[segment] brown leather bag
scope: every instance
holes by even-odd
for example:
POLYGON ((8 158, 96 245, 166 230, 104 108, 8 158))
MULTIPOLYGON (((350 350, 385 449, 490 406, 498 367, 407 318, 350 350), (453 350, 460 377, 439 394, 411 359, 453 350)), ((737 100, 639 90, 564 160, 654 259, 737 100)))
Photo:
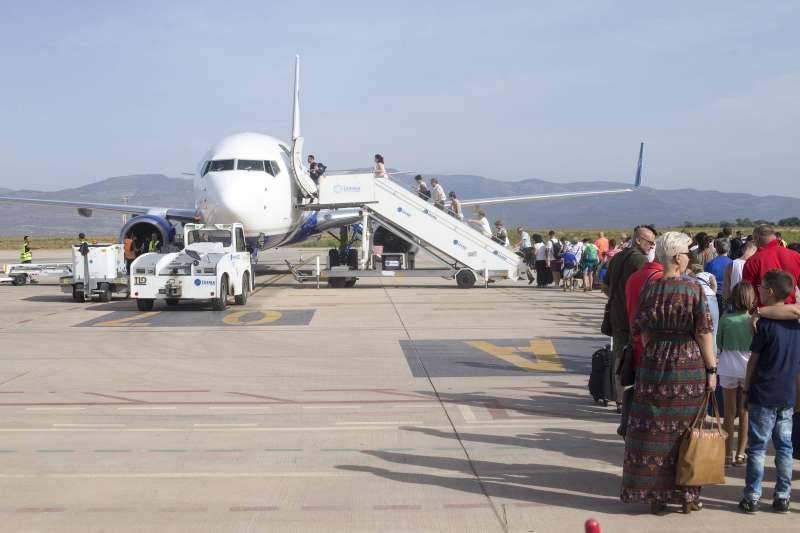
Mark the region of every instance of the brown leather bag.
POLYGON ((714 393, 709 391, 693 423, 682 439, 676 466, 676 476, 675 481, 677 486, 699 486, 719 484, 725 484, 725 473, 724 469, 726 432, 722 428, 718 407, 714 393), (709 428, 704 424, 708 401, 712 402, 714 421, 709 428))

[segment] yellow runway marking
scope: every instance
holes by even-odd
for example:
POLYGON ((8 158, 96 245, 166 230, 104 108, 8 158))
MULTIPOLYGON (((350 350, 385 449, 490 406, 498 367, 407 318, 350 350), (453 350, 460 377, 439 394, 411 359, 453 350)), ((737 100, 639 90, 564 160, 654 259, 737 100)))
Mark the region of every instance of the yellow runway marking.
POLYGON ((520 347, 498 346, 485 341, 465 341, 467 345, 482 351, 507 362, 517 367, 532 371, 566 372, 552 342, 548 340, 531 340, 528 347, 520 347), (522 353, 534 355, 535 362, 521 355, 522 353))
POLYGON ((151 318, 162 313, 159 311, 152 311, 139 314, 132 316, 114 320, 102 322, 98 322, 92 325, 95 326, 109 327, 125 326, 144 326, 149 325, 149 322, 137 322, 141 320, 151 318))
POLYGON ((223 323, 230 325, 239 325, 243 326, 260 325, 271 323, 276 321, 282 318, 282 313, 272 310, 267 311, 238 311, 230 313, 223 318, 223 323), (260 314, 261 317, 254 320, 244 321, 240 320, 245 316, 251 314, 260 314))

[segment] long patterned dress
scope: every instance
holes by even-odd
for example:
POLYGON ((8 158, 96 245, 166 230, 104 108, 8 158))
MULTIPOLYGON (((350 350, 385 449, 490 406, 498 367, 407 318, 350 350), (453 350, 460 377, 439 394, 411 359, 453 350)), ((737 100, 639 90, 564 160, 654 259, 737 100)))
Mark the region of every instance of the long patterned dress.
POLYGON ((701 487, 683 487, 675 485, 675 467, 681 439, 700 409, 706 390, 705 363, 694 337, 698 334, 711 332, 712 326, 710 311, 702 290, 696 282, 679 278, 666 278, 650 282, 643 291, 633 327, 633 334, 648 333, 652 339, 645 348, 637 374, 626 439, 621 499, 625 503, 647 502, 680 503, 698 501, 701 487))

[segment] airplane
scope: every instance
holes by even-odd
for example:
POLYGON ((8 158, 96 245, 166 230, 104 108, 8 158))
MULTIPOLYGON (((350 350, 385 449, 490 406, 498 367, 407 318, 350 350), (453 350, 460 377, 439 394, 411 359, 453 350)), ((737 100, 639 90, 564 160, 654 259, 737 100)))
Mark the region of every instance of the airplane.
MULTIPOLYGON (((188 222, 219 224, 243 223, 248 244, 254 252, 301 242, 312 236, 339 228, 342 236, 341 230, 362 221, 358 208, 313 210, 307 206, 315 201, 316 185, 302 163, 303 140, 300 127, 300 58, 298 54, 295 66, 291 144, 272 136, 251 132, 237 133, 224 138, 208 150, 198 165, 193 182, 195 209, 11 197, 0 197, 0 201, 51 207, 75 208, 81 216, 90 217, 95 210, 133 215, 120 231, 120 241, 130 234, 145 241, 154 233, 159 235, 162 243, 174 243, 176 236, 176 224, 188 222)), ((461 200, 462 207, 527 201, 583 197, 632 192, 640 187, 644 144, 641 142, 634 186, 623 189, 461 200)), ((390 235, 385 235, 388 241, 399 242, 390 235)), ((376 242, 382 237, 377 231, 374 235, 376 242)))

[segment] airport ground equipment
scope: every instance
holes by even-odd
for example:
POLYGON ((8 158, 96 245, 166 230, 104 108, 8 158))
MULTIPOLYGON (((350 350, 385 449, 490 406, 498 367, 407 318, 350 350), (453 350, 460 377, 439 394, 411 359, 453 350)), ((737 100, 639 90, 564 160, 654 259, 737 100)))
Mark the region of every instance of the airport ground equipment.
POLYGON ((124 248, 122 244, 100 243, 91 244, 87 243, 75 244, 71 247, 72 254, 71 275, 60 277, 61 292, 71 293, 74 301, 78 302, 89 301, 96 298, 102 302, 109 302, 115 293, 127 297, 129 290, 129 284, 124 255, 124 248))
POLYGON ((458 219, 388 178, 377 178, 370 174, 343 174, 322 176, 319 183, 318 202, 302 205, 304 209, 334 209, 359 207, 362 213, 361 232, 361 248, 355 259, 349 256, 344 260, 330 261, 322 276, 333 287, 352 286, 358 277, 414 277, 433 276, 455 279, 459 287, 470 288, 480 281, 485 285, 495 279, 516 279, 528 269, 523 260, 513 251, 465 222, 458 219), (375 253, 373 237, 377 228, 382 228, 406 242, 423 249, 447 266, 441 269, 413 269, 411 257, 392 253, 375 253))
POLYGON ((9 282, 13 285, 18 286, 24 285, 29 282, 36 283, 40 277, 59 276, 68 275, 72 273, 72 264, 66 263, 25 263, 23 264, 9 264, 3 265, 0 275, 0 282, 9 282))
POLYGON ((251 256, 246 246, 243 226, 239 223, 229 224, 184 224, 184 239, 185 247, 182 251, 167 253, 147 253, 140 256, 131 264, 130 272, 131 296, 136 299, 138 309, 142 311, 152 310, 156 300, 164 300, 168 306, 176 305, 181 300, 201 300, 210 301, 214 310, 223 310, 228 306, 228 297, 233 296, 237 304, 244 306, 253 287, 251 256))

